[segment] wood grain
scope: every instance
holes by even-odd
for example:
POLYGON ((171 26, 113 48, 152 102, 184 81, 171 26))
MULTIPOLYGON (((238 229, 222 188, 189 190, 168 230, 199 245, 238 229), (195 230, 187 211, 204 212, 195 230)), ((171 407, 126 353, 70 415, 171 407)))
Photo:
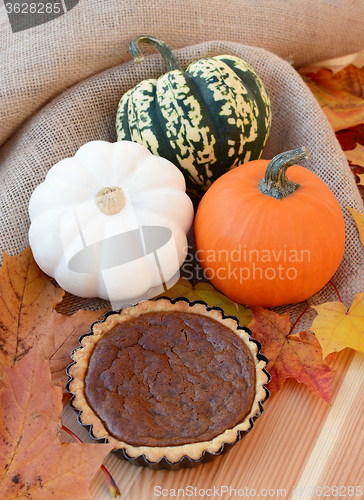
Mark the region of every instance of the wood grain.
POLYGON ((364 453, 364 400, 363 396, 364 386, 363 370, 364 362, 364 355, 357 352, 353 358, 347 373, 341 383, 340 388, 313 450, 308 459, 298 485, 305 491, 310 486, 323 485, 340 485, 364 485, 364 471, 363 467, 364 453), (350 435, 350 446, 348 446, 348 439, 350 435))
MULTIPOLYGON (((300 384, 292 380, 287 381, 281 391, 270 398, 265 405, 264 413, 256 422, 253 430, 240 441, 230 452, 196 468, 177 471, 157 471, 136 467, 111 455, 106 459, 105 464, 115 479, 121 491, 121 499, 132 500, 166 498, 251 498, 259 497, 295 499, 320 498, 308 494, 308 486, 327 486, 328 498, 338 498, 331 491, 332 486, 363 486, 364 444, 364 356, 347 348, 339 354, 333 368, 334 372, 331 407, 300 384), (293 487, 298 493, 302 487, 302 496, 293 495, 293 487)), ((62 415, 64 424, 85 441, 92 441, 86 429, 78 424, 75 412, 66 404, 62 415)), ((94 500, 110 500, 106 479, 100 470, 92 483, 91 492, 94 500)), ((344 498, 359 498, 357 495, 344 498)))

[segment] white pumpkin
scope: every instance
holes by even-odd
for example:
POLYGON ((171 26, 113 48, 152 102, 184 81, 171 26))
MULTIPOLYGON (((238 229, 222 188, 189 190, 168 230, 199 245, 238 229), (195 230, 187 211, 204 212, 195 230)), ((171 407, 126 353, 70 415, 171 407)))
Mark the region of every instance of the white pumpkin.
POLYGON ((64 290, 81 297, 98 297, 112 301, 131 302, 135 299, 148 298, 161 292, 177 278, 179 269, 187 254, 187 235, 193 222, 193 205, 185 190, 185 180, 179 169, 166 159, 152 155, 144 146, 128 141, 113 142, 93 141, 82 146, 73 157, 62 160, 50 169, 43 183, 34 190, 29 203, 30 226, 29 241, 36 262, 45 273, 53 277, 64 290))

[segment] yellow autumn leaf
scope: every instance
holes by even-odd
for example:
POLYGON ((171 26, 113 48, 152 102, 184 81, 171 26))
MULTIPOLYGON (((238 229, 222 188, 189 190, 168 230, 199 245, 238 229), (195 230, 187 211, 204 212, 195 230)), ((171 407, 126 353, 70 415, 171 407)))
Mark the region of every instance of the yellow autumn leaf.
POLYGON ((357 184, 362 185, 364 186, 364 174, 358 174, 359 179, 359 183, 357 184))
POLYGON ((354 219, 355 222, 358 229, 360 240, 363 245, 364 245, 364 214, 361 213, 350 207, 348 207, 348 209, 354 219))
POLYGON ((318 306, 313 306, 318 314, 313 322, 310 330, 314 332, 322 348, 324 360, 330 353, 338 352, 347 347, 354 349, 354 350, 364 352, 364 292, 356 295, 349 310, 345 306, 342 302, 338 301, 325 303, 318 306))
POLYGON ((176 284, 167 291, 157 297, 168 297, 172 299, 183 297, 191 301, 201 300, 211 307, 221 307, 226 315, 231 315, 237 317, 241 326, 245 326, 248 325, 252 318, 252 313, 250 309, 240 304, 234 302, 221 293, 216 290, 211 284, 202 282, 193 286, 191 282, 184 278, 180 278, 176 284))
POLYGON ((364 167, 364 146, 360 144, 357 143, 355 148, 352 150, 348 150, 344 151, 347 158, 352 164, 364 167))

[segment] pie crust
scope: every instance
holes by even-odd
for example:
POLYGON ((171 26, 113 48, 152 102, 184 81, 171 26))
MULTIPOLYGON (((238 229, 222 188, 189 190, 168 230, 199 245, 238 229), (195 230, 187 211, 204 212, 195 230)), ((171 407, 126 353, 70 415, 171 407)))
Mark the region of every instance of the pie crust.
POLYGON ((239 327, 236 318, 226 317, 220 308, 209 308, 203 301, 191 303, 186 299, 177 299, 173 301, 163 298, 154 301, 148 300, 122 310, 118 313, 112 313, 104 320, 93 324, 90 333, 83 336, 80 340, 81 347, 74 350, 72 356, 74 363, 68 367, 68 373, 71 378, 67 387, 72 396, 72 405, 79 413, 79 421, 84 425, 91 426, 92 436, 97 439, 102 439, 115 444, 114 450, 124 450, 128 458, 134 459, 141 456, 151 463, 155 463, 164 458, 173 465, 186 457, 192 460, 199 460, 204 452, 216 454, 221 450, 224 444, 233 444, 239 440, 240 433, 248 432, 253 425, 253 420, 262 413, 262 402, 268 397, 268 392, 265 386, 269 380, 269 376, 265 370, 267 361, 259 352, 258 343, 251 339, 249 330, 243 327, 239 327), (86 386, 85 382, 91 357, 98 342, 115 327, 147 313, 164 312, 190 313, 209 317, 227 327, 242 340, 250 353, 255 367, 255 392, 249 412, 243 421, 232 427, 225 430, 209 440, 171 446, 137 446, 120 440, 111 435, 102 421, 90 405, 86 396, 86 386))

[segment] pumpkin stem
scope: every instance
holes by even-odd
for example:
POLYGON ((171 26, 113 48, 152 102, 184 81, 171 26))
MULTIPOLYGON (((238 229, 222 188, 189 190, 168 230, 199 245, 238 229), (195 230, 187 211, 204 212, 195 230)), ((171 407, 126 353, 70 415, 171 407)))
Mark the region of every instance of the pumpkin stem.
POLYGON ((162 56, 167 67, 168 72, 174 70, 183 71, 177 60, 171 50, 166 43, 159 39, 155 37, 146 35, 142 35, 133 38, 129 45, 130 51, 133 57, 135 63, 140 63, 144 58, 139 49, 138 45, 140 42, 145 43, 149 43, 153 45, 158 49, 162 56))
POLYGON ((295 164, 300 160, 309 158, 308 151, 305 146, 279 154, 272 159, 269 163, 266 170, 265 177, 260 181, 258 186, 261 192, 266 195, 271 196, 277 199, 283 199, 298 189, 300 185, 291 181, 287 177, 286 172, 289 167, 295 164))
POLYGON ((124 208, 125 204, 125 197, 123 192, 120 188, 116 187, 111 188, 107 187, 100 190, 96 197, 95 201, 97 205, 101 212, 108 216, 117 214, 124 208))

